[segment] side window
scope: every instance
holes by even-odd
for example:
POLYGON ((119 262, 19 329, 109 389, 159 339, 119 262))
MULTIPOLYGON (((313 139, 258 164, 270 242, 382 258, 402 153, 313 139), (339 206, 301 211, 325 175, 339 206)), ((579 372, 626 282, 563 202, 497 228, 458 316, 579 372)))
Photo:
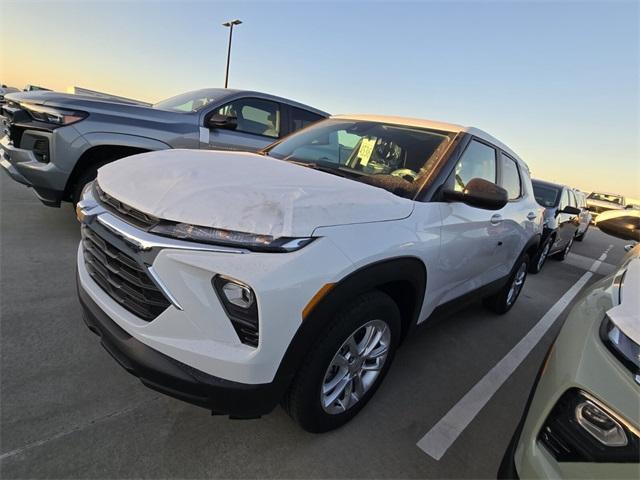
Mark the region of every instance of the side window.
POLYGON ((509 200, 518 199, 521 195, 521 181, 518 166, 516 161, 501 153, 501 186, 507 190, 509 200))
POLYGON ((575 195, 573 191, 569 191, 570 205, 574 207, 577 207, 578 205, 575 195))
POLYGON ((216 113, 237 117, 237 126, 236 131, 276 138, 280 135, 280 117, 281 119, 280 105, 275 102, 259 99, 240 99, 223 106, 218 109, 216 113))
POLYGON ((559 209, 565 209, 563 208, 569 205, 569 196, 568 191, 567 189, 563 189, 562 194, 561 201, 560 199, 559 209))
POLYGON ((472 140, 467 147, 455 168, 454 189, 457 191, 462 191, 466 188, 466 184, 473 178, 480 178, 496 183, 496 150, 493 148, 476 140, 472 140))
POLYGON ((291 107, 292 132, 303 128, 324 118, 324 117, 308 111, 295 107, 291 107))

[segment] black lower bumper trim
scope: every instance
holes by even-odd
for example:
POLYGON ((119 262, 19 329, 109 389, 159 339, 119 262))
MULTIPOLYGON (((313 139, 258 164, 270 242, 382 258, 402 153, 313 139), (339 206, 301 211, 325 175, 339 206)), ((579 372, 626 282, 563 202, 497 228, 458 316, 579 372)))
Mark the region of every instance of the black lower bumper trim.
POLYGON ((78 282, 78 296, 83 308, 84 320, 90 330, 100 336, 101 343, 110 355, 127 371, 138 378, 148 387, 177 399, 209 409, 215 414, 226 414, 234 418, 256 418, 272 411, 279 402, 287 385, 282 382, 276 381, 266 384, 244 384, 215 377, 177 361, 157 351, 137 340, 117 325, 89 296, 78 282))

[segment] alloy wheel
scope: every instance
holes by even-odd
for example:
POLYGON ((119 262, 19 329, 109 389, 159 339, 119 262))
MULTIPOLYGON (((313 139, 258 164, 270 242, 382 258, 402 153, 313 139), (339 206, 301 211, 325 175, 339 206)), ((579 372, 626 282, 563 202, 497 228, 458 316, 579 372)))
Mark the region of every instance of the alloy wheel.
POLYGON ((327 369, 324 377, 320 395, 321 404, 324 411, 330 414, 341 414, 358 403, 373 385, 380 374, 387 359, 391 341, 391 332, 386 322, 379 320, 372 320, 361 326, 351 334, 336 352, 327 369))
POLYGON ((549 252, 551 246, 551 242, 547 242, 541 253, 537 263, 537 270, 540 271, 545 262, 549 252))
POLYGON ((526 276, 527 267, 527 263, 523 262, 517 271, 509 291, 507 295, 506 301, 508 306, 512 305, 518 296, 524 284, 526 276))

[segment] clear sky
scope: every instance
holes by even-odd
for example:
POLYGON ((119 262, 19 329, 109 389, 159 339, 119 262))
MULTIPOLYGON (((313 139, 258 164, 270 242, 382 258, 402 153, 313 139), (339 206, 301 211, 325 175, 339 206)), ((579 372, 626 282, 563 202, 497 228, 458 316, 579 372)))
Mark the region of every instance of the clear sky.
POLYGON ((264 91, 296 99, 333 113, 378 113, 430 118, 480 127, 504 141, 528 162, 535 177, 567 183, 587 191, 606 190, 640 198, 639 47, 640 2, 636 0, 537 2, 499 1, 449 2, 423 1, 403 2, 321 1, 271 2, 209 1, 121 2, 0 0, 0 82, 19 87, 32 83, 61 90, 73 85, 151 101, 196 88, 223 85, 228 30, 219 25, 227 19, 240 18, 245 22, 234 30, 230 86, 264 91))

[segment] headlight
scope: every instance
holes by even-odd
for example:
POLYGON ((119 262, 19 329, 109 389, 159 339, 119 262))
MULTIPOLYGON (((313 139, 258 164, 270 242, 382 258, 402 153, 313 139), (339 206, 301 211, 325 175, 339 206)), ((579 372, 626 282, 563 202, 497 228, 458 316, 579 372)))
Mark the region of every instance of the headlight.
POLYGON ((538 440, 558 462, 637 463, 640 459, 640 443, 637 430, 626 421, 607 407, 604 403, 585 392, 574 388, 565 392, 554 406, 545 421, 538 435, 538 440))
POLYGON ((83 112, 45 106, 35 104, 23 103, 20 105, 34 120, 43 122, 62 126, 72 124, 84 119, 89 115, 85 112, 83 112))
POLYGON ((287 252, 298 250, 313 241, 313 237, 296 238, 286 237, 275 238, 269 235, 264 235, 199 226, 181 223, 163 222, 151 228, 150 232, 160 235, 188 241, 221 245, 234 246, 256 251, 287 252))
POLYGON ((606 315, 600 329, 600 336, 603 342, 616 357, 635 375, 637 380, 640 378, 640 346, 629 337, 606 315))

